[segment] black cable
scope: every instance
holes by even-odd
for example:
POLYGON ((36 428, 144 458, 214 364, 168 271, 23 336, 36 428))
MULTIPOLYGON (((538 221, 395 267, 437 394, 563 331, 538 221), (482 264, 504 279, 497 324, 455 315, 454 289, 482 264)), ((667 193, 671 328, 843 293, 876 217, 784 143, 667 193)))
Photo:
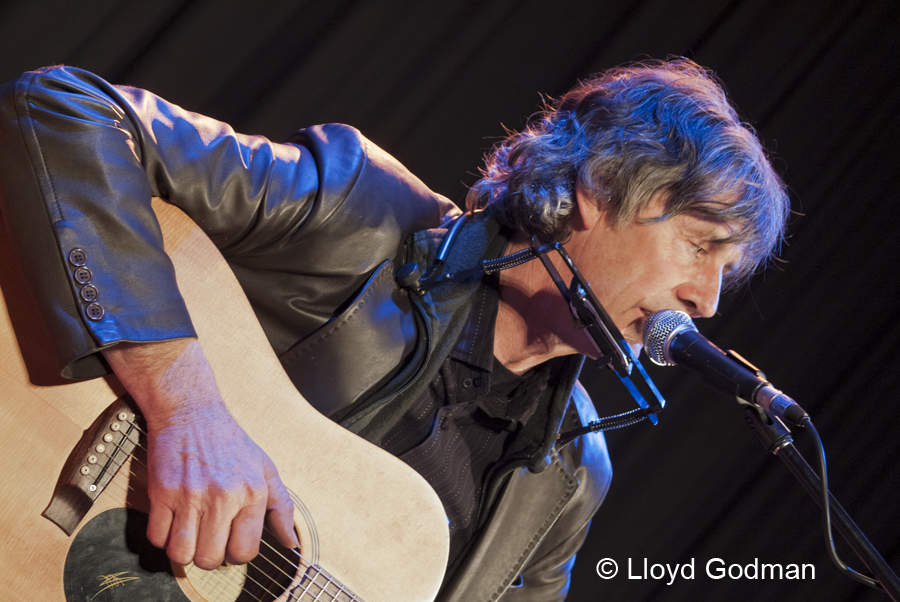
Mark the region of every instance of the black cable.
POLYGON ((838 556, 835 548, 831 524, 830 499, 827 475, 827 466, 825 456, 824 447, 817 431, 813 425, 811 419, 807 416, 802 421, 801 425, 808 429, 816 441, 816 448, 819 461, 823 515, 823 531, 826 543, 826 548, 833 563, 851 578, 865 585, 881 591, 885 591, 878 581, 860 573, 847 566, 838 556))

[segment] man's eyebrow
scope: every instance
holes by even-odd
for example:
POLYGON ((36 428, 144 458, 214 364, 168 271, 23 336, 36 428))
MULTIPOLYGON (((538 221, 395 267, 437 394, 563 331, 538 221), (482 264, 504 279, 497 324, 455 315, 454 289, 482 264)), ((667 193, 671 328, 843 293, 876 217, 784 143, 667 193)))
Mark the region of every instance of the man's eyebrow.
POLYGON ((719 222, 709 223, 709 229, 706 234, 707 243, 718 245, 723 245, 741 242, 744 240, 745 230, 738 225, 719 222), (717 236, 724 231, 725 236, 717 236))

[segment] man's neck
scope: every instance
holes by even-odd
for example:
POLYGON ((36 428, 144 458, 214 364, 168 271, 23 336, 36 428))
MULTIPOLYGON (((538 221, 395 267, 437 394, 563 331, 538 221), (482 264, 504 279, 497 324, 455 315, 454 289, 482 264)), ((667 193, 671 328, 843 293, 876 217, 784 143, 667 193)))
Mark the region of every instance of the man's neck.
MULTIPOLYGON (((563 336, 573 337, 574 331, 571 317, 565 302, 540 261, 534 260, 500 273, 500 298, 494 336, 494 355, 510 371, 520 375, 552 358, 577 353, 576 349, 564 340, 563 336)), ((531 242, 513 239, 503 253, 509 254, 527 247, 531 242)))

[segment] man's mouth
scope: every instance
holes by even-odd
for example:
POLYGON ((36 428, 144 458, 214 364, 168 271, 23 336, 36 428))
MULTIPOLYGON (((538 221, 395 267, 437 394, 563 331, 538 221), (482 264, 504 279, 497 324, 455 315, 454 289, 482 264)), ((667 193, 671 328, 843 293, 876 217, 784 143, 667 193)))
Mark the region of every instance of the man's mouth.
POLYGON ((635 355, 639 355, 643 347, 643 331, 647 318, 656 312, 644 308, 640 308, 643 316, 634 320, 628 327, 626 332, 623 333, 627 342, 633 349, 635 355))

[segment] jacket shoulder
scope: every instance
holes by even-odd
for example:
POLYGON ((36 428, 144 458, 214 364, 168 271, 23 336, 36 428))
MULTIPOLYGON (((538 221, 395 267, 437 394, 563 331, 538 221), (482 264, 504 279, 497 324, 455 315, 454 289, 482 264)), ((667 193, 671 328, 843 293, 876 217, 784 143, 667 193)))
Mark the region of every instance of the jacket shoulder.
POLYGON ((332 221, 339 210, 365 205, 367 211, 386 216, 403 230, 418 230, 433 227, 440 222, 445 214, 457 210, 455 205, 445 197, 434 192, 390 154, 361 134, 356 128, 343 124, 332 123, 301 129, 286 141, 302 146, 312 153, 319 172, 319 196, 322 203, 319 220, 332 221))

